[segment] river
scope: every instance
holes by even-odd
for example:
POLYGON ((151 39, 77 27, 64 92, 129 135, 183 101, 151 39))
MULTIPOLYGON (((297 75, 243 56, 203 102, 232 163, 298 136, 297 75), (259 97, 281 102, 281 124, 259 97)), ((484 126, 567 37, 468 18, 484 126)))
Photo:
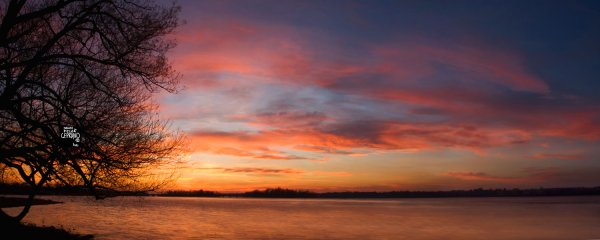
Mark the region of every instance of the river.
POLYGON ((600 197, 477 198, 403 199, 369 200, 307 199, 196 198, 160 197, 116 197, 97 201, 86 197, 42 196, 42 198, 65 202, 61 204, 34 206, 24 221, 40 225, 62 227, 73 232, 96 235, 96 239, 504 239, 600 239, 600 197))

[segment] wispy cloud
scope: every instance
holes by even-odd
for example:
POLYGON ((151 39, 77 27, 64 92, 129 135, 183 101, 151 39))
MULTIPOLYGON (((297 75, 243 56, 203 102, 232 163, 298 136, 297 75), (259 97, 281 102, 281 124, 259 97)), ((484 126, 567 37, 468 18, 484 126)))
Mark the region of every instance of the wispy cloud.
POLYGON ((471 181, 487 181, 501 183, 510 183, 514 184, 519 183, 523 183, 542 182, 557 175, 559 173, 559 169, 553 167, 549 168, 528 167, 520 170, 520 176, 504 176, 492 175, 487 173, 481 172, 472 172, 468 171, 460 172, 449 172, 445 174, 447 176, 464 180, 471 181))
POLYGON ((216 168, 198 168, 196 169, 203 170, 214 170, 221 171, 227 173, 246 173, 267 174, 299 174, 304 173, 304 171, 293 169, 285 168, 287 169, 265 168, 241 167, 227 168, 214 167, 216 168))
POLYGON ((540 153, 533 155, 534 160, 535 159, 551 159, 570 160, 582 160, 586 157, 580 154, 574 154, 556 153, 540 153))

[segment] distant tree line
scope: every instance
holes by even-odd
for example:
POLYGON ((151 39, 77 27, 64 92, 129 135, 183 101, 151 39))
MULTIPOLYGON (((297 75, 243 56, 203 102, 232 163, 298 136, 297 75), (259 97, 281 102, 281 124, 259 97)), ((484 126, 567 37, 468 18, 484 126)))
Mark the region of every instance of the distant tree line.
POLYGON ((224 195, 223 194, 213 191, 197 190, 193 190, 195 191, 169 191, 159 194, 162 196, 187 197, 221 197, 224 195))
MULTIPOLYGON (((434 198, 457 197, 524 197, 547 196, 569 196, 600 195, 600 186, 598 187, 545 188, 521 189, 516 188, 510 189, 484 189, 480 188, 468 190, 430 191, 400 191, 378 192, 327 192, 321 193, 305 190, 297 190, 282 188, 270 188, 262 190, 257 190, 241 193, 223 193, 214 191, 198 190, 189 191, 177 190, 155 193, 151 193, 142 191, 116 192, 105 192, 104 194, 108 196, 146 196, 150 195, 176 197, 237 197, 260 198, 370 198, 434 198)), ((57 187, 45 187, 39 190, 41 195, 89 195, 89 191, 83 188, 64 186, 57 187)), ((0 184, 0 194, 27 194, 30 186, 21 184, 0 184)))
POLYGON ((571 188, 559 188, 511 189, 482 189, 439 191, 400 191, 378 192, 327 192, 321 193, 305 190, 297 190, 281 188, 270 188, 263 190, 257 190, 241 193, 222 193, 210 191, 173 191, 161 194, 159 195, 168 196, 207 197, 239 197, 262 198, 431 198, 454 197, 507 197, 562 196, 595 195, 600 195, 600 187, 575 187, 571 188))
POLYGON ((261 197, 272 198, 311 198, 320 197, 321 194, 305 190, 296 190, 280 188, 270 188, 263 190, 255 190, 250 192, 246 192, 241 195, 244 197, 256 197, 263 198, 261 197))
MULTIPOLYGON (((238 197, 261 198, 432 198, 455 197, 524 197, 547 196, 569 196, 600 195, 600 187, 572 187, 570 188, 542 188, 520 189, 516 188, 484 189, 480 188, 467 190, 435 191, 402 191, 380 192, 329 192, 319 193, 306 190, 298 190, 282 188, 270 188, 263 190, 257 190, 241 193, 224 193, 213 191, 200 190, 186 191, 179 190, 156 193, 141 191, 128 191, 114 192, 108 191, 101 193, 106 196, 146 196, 151 195, 175 197, 238 197)), ((69 186, 57 186, 55 187, 44 187, 39 190, 40 194, 45 195, 89 195, 89 191, 84 188, 69 186)), ((0 194, 19 194, 26 195, 30 190, 30 186, 22 184, 0 184, 0 194)))

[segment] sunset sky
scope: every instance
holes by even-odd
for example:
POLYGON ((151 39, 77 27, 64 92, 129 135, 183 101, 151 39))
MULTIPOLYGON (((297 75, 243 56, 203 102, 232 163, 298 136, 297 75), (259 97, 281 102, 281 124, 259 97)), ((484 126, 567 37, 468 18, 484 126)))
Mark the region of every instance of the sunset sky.
POLYGON ((483 187, 548 187, 600 185, 600 2, 556 1, 194 1, 178 1, 182 8, 181 18, 186 21, 172 36, 179 44, 169 55, 175 69, 182 74, 181 83, 184 88, 178 95, 162 93, 157 96, 161 116, 187 135, 191 155, 186 160, 174 188, 242 191, 271 187, 281 187, 322 191, 358 190, 363 191, 465 189, 483 187))

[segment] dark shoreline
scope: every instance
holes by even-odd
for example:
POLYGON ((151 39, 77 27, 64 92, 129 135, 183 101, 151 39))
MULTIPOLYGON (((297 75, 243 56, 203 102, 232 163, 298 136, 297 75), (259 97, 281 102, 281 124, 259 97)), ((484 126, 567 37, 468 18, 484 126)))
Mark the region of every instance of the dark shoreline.
MULTIPOLYGON (((14 197, 0 197, 0 208, 6 208, 23 206, 26 198, 14 197)), ((63 202, 52 201, 54 200, 52 200, 34 198, 33 205, 42 205, 55 204, 59 204, 63 202)))
MULTIPOLYGON (((248 192, 230 193, 226 193, 214 191, 198 190, 179 190, 159 192, 100 192, 100 197, 129 196, 156 196, 179 197, 220 197, 243 198, 309 198, 332 199, 365 199, 408 198, 467 198, 490 197, 541 197, 564 196, 600 196, 600 186, 595 187, 573 187, 551 188, 540 188, 522 189, 514 188, 510 189, 506 188, 488 189, 479 188, 466 190, 424 191, 392 191, 382 192, 370 191, 318 192, 307 190, 303 190, 280 188, 269 188, 262 190, 256 190, 248 192)), ((87 196, 90 196, 89 192, 85 189, 74 187, 47 187, 41 189, 37 195, 87 196)), ((26 195, 29 191, 28 187, 23 185, 12 185, 0 184, 0 194, 13 195, 26 195)))
MULTIPOLYGON (((6 237, 10 236, 25 240, 29 239, 34 240, 86 240, 93 239, 94 235, 84 235, 72 233, 64 229, 51 226, 37 226, 32 224, 20 223, 9 223, 1 222, 0 227, 1 235, 6 237)), ((0 208, 6 208, 23 206, 26 198, 10 197, 0 197, 0 208)), ((60 202, 44 199, 34 199, 33 205, 39 205, 60 204, 60 202)))
POLYGON ((415 198, 474 198, 497 197, 541 197, 564 196, 600 196, 600 187, 593 187, 589 188, 579 187, 577 188, 548 188, 526 189, 482 189, 439 191, 401 191, 379 192, 324 192, 320 193, 304 190, 297 190, 281 188, 273 188, 242 193, 224 193, 200 190, 194 191, 168 191, 163 193, 151 194, 147 194, 154 196, 183 197, 222 197, 245 198, 304 198, 327 199, 392 199, 415 198))

